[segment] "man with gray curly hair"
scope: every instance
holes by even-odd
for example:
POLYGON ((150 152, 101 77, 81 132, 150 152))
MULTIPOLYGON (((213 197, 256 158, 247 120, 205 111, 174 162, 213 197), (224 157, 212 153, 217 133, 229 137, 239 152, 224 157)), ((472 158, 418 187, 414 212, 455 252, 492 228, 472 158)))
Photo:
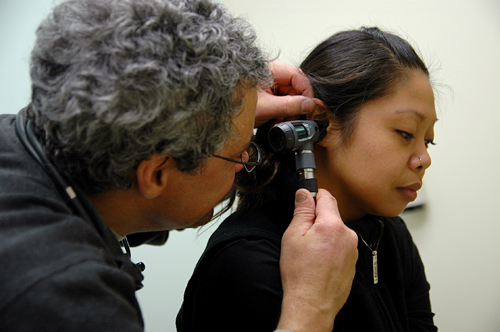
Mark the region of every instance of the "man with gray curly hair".
MULTIPOLYGON (((39 28, 31 59, 32 101, 18 115, 1 115, 0 123, 0 253, 4 263, 0 277, 0 323, 10 331, 143 331, 143 320, 134 292, 142 286, 141 266, 135 265, 121 251, 119 240, 129 253, 128 240, 134 245, 143 243, 164 244, 169 230, 203 225, 212 219, 214 207, 225 198, 232 185, 235 173, 245 168, 249 171, 258 164, 258 148, 251 141, 254 126, 272 119, 298 115, 313 110, 312 88, 296 68, 277 63, 270 63, 257 46, 255 33, 245 21, 229 15, 221 5, 204 0, 70 0, 59 4, 39 28)), ((297 192, 296 215, 283 239, 281 268, 284 291, 282 318, 277 328, 298 331, 329 331, 336 314, 347 298, 354 272, 357 238, 341 221, 334 198, 324 193, 316 203, 307 191, 297 192)))

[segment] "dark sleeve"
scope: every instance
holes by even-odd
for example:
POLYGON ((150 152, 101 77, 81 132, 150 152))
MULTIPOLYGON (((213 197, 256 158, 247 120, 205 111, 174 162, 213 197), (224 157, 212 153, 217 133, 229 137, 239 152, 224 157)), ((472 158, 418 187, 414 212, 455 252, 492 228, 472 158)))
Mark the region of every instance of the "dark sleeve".
MULTIPOLYGON (((54 184, 45 172, 28 154, 17 137, 14 127, 15 116, 0 117, 0 256, 2 264, 0 268, 0 331, 143 331, 143 322, 135 295, 136 287, 143 277, 126 256, 122 254, 115 237, 101 219, 97 217, 92 221, 76 216, 59 194, 54 184)), ((82 195, 81 204, 91 206, 90 202, 82 195)), ((93 207, 87 213, 96 215, 97 211, 93 207)))
POLYGON ((203 271, 197 271, 196 285, 188 285, 183 306, 182 313, 178 318, 178 330, 183 332, 190 331, 253 331, 273 331, 277 326, 281 311, 282 291, 279 264, 279 248, 265 240, 250 240, 242 239, 229 244, 208 258, 204 257, 205 261, 198 265, 204 265, 203 271))
POLYGON ((0 322, 10 331, 115 331, 119 332, 132 331, 143 331, 143 324, 134 293, 134 284, 132 280, 115 268, 110 267, 103 263, 94 261, 87 261, 78 263, 56 272, 52 275, 39 281, 6 306, 0 313, 0 322))
POLYGON ((417 248, 406 226, 403 222, 405 237, 405 255, 403 259, 406 259, 407 268, 405 274, 406 285, 405 286, 405 293, 408 315, 410 331, 415 332, 426 331, 438 331, 433 320, 434 314, 431 309, 430 296, 429 297, 430 286, 427 280, 423 263, 417 248))

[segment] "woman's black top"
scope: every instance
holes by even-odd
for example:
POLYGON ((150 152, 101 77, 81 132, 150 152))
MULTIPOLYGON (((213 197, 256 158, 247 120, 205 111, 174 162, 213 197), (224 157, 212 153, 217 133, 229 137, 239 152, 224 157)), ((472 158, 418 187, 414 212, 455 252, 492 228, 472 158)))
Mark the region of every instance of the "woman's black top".
MULTIPOLYGON (((280 318, 282 289, 279 265, 281 238, 293 216, 293 198, 275 201, 245 215, 233 215, 224 221, 211 237, 204 253, 198 263, 185 291, 184 302, 177 318, 177 327, 179 332, 206 331, 274 331, 280 318)), ((372 332, 393 331, 438 331, 434 325, 429 296, 430 287, 426 279, 423 265, 417 249, 405 224, 401 218, 367 216, 348 225, 365 240, 366 244, 360 238, 358 244, 359 257, 356 267, 356 274, 348 300, 335 319, 334 331, 368 331, 372 332), (378 267, 378 283, 374 285, 373 258, 372 249, 377 249, 378 267)))

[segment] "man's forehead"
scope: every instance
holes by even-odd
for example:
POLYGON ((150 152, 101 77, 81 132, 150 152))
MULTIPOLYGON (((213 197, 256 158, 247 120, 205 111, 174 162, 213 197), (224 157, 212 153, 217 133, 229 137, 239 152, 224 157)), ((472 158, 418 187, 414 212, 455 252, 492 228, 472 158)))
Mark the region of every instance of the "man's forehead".
POLYGON ((232 119, 235 137, 238 142, 236 145, 241 148, 242 152, 247 149, 250 143, 254 133, 255 115, 256 106, 257 100, 257 93, 255 88, 245 90, 243 102, 243 106, 240 112, 232 119))

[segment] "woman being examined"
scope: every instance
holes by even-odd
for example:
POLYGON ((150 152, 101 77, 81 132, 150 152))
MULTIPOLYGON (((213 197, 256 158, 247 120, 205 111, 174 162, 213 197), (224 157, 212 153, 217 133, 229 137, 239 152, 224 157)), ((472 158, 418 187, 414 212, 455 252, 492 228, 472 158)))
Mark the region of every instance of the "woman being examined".
MULTIPOLYGON (((315 173, 319 187, 328 190, 337 200, 341 216, 346 225, 358 233, 358 258, 353 286, 347 301, 335 318, 333 331, 436 331, 430 304, 429 286, 417 248, 404 222, 398 215, 417 197, 425 172, 432 162, 427 148, 433 144, 436 115, 433 92, 427 67, 409 43, 396 35, 372 27, 335 34, 317 46, 301 64, 301 68, 312 84, 316 97, 324 102, 324 108, 308 118, 322 122, 327 134, 314 147, 317 168, 315 173)), ((295 193, 299 185, 293 153, 273 153, 267 142, 268 124, 257 131, 255 142, 261 149, 262 162, 252 173, 240 172, 237 181, 238 209, 214 232, 186 290, 183 306, 177 319, 178 331, 274 331, 279 320, 282 292, 279 262, 281 237, 292 219, 295 193)))

